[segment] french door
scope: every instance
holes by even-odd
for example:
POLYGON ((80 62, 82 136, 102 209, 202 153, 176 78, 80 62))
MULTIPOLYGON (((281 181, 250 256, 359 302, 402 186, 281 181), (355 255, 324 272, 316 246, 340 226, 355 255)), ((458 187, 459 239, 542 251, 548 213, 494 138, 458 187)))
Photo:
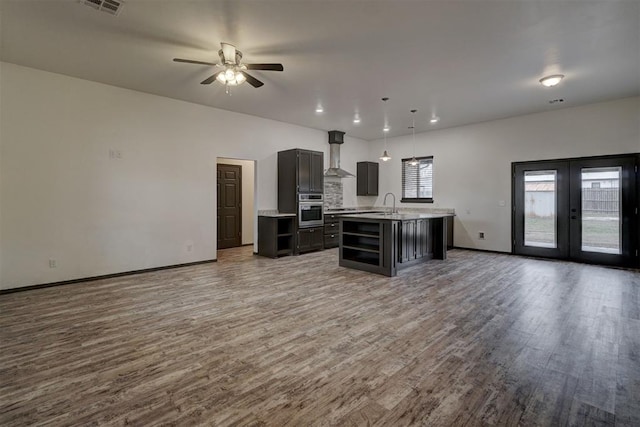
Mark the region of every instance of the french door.
POLYGON ((512 224, 513 238, 513 252, 517 254, 546 257, 620 266, 638 266, 637 251, 638 247, 637 162, 635 154, 589 158, 513 163, 513 220, 512 224))

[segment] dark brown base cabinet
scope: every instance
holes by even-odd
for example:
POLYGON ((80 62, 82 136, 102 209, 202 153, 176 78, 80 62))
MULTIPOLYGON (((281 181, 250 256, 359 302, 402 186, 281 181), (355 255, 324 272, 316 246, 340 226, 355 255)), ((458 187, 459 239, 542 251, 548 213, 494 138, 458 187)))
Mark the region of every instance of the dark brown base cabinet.
POLYGON ((446 218, 415 219, 409 220, 383 220, 342 218, 341 223, 339 265, 345 267, 391 276, 395 276, 399 269, 432 259, 446 259, 447 235, 446 218))
POLYGON ((324 214, 324 248, 327 249, 334 248, 339 246, 339 216, 335 214, 324 214))
POLYGON ((311 228, 302 228, 298 229, 297 234, 297 243, 296 254, 308 252, 318 250, 324 249, 324 240, 323 227, 313 227, 311 228))
POLYGON ((425 219, 420 219, 413 221, 400 221, 399 231, 400 237, 399 241, 398 262, 405 263, 416 260, 420 260, 425 261, 433 258, 433 241, 432 236, 433 232, 431 229, 435 223, 433 220, 425 219))
POLYGON ((283 217, 281 216, 258 216, 258 255, 274 258, 289 255, 293 255, 294 251, 294 225, 295 215, 283 217))

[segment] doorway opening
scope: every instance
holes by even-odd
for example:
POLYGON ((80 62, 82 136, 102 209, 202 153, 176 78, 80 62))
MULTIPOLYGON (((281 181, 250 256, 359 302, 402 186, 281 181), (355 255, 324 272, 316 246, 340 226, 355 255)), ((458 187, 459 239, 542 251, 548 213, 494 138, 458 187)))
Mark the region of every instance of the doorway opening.
POLYGON ((223 261, 230 257, 235 258, 246 255, 252 256, 255 236, 256 165, 254 160, 235 159, 219 157, 216 162, 216 213, 217 257, 218 261, 223 261))
POLYGON ((632 154, 610 156, 513 163, 512 201, 513 205, 512 230, 512 250, 516 254, 554 258, 609 265, 631 267, 640 265, 638 251, 640 244, 638 210, 640 184, 638 180, 638 166, 640 156, 632 154))

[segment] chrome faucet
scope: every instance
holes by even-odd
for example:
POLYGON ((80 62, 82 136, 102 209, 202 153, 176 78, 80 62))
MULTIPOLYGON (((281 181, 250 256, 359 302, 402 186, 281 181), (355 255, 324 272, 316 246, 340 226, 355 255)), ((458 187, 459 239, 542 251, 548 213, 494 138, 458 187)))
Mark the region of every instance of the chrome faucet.
POLYGON ((393 198, 393 206, 391 214, 396 213, 397 213, 396 204, 396 198, 394 194, 389 192, 385 194, 383 201, 383 206, 387 206, 386 205, 387 196, 391 195, 393 198))

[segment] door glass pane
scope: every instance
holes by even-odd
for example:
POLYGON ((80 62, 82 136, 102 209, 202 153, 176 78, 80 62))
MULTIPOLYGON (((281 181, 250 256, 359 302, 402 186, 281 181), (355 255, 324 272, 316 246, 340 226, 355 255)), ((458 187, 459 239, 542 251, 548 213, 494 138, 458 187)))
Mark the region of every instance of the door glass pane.
POLYGON ((620 215, 621 193, 621 167, 606 167, 604 168, 582 168, 581 173, 581 211, 582 224, 581 247, 582 251, 617 254, 621 254, 621 220, 620 215))
POLYGON ((557 190, 557 173, 554 169, 544 171, 526 171, 524 174, 524 217, 524 242, 525 246, 530 246, 552 248, 557 248, 556 224, 557 218, 556 192, 557 190))

